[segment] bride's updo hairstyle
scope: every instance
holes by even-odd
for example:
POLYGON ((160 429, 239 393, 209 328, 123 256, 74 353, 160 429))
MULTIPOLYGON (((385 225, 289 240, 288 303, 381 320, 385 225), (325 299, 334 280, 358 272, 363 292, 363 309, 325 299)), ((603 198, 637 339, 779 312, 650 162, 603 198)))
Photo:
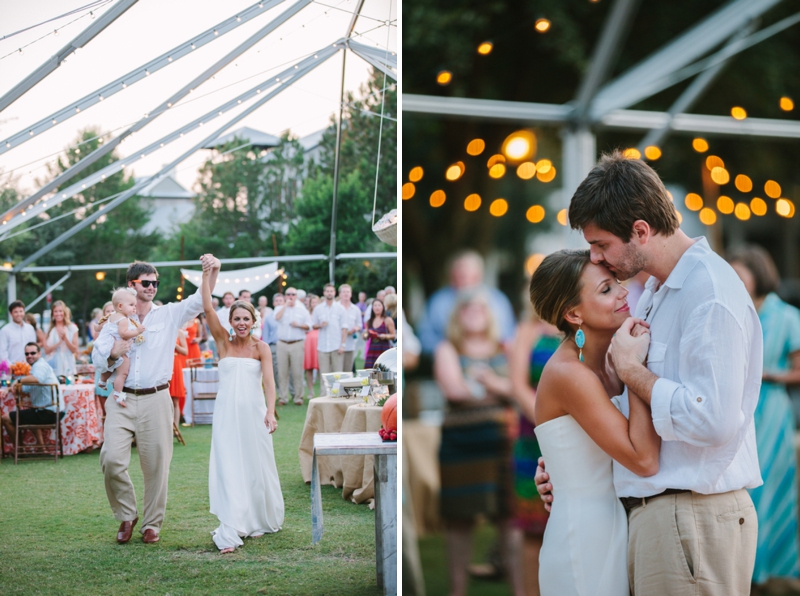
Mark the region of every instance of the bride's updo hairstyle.
POLYGON ((555 326, 564 333, 568 339, 575 333, 564 317, 567 312, 580 304, 581 277, 586 265, 590 263, 590 254, 588 250, 571 250, 565 249, 553 253, 547 256, 535 271, 530 283, 530 298, 533 308, 540 319, 555 326))

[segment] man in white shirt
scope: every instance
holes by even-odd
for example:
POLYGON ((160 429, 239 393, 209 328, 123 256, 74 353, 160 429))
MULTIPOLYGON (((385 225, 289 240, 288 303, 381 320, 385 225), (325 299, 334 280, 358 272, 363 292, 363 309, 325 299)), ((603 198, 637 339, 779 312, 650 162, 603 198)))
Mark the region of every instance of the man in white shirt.
MULTIPOLYGON (((569 220, 573 228, 582 230, 591 247, 591 262, 605 265, 622 281, 644 271, 651 275, 637 306, 636 316, 650 324, 650 333, 634 339, 631 332, 635 319, 629 319, 614 336, 610 351, 619 379, 650 405, 655 429, 662 439, 659 472, 654 476, 641 478, 614 462, 614 484, 629 516, 628 574, 633 595, 749 594, 755 559, 758 521, 747 489, 762 485, 757 454, 753 416, 759 393, 762 370, 762 330, 753 304, 734 270, 709 248, 706 238, 690 239, 681 230, 669 195, 655 172, 641 160, 630 160, 618 153, 604 156, 581 184, 570 202, 569 220), (640 364, 647 352, 647 365, 640 364)), ((547 475, 540 469, 535 477, 540 492, 548 491, 547 475)), ((627 391, 620 398, 621 411, 628 416, 627 391)))
MULTIPOLYGON (((143 543, 159 542, 166 504, 169 469, 173 448, 173 407, 168 385, 173 373, 174 348, 179 330, 203 311, 200 290, 182 301, 158 307, 153 303, 159 282, 156 269, 151 264, 136 261, 129 266, 126 277, 127 285, 135 290, 137 297, 136 314, 131 318, 146 328, 141 340, 117 341, 108 353, 96 346, 91 357, 99 372, 115 369, 122 361, 121 356, 130 348, 130 367, 123 390, 126 395, 124 407, 111 400, 107 401, 103 444, 100 459, 108 499, 115 517, 121 523, 116 539, 121 544, 129 541, 139 516, 134 488, 128 473, 132 442, 135 437, 144 479, 143 543)), ((214 287, 220 267, 219 260, 208 254, 201 257, 203 269, 210 269, 210 287, 214 287)))
POLYGON ((222 326, 229 334, 232 329, 229 319, 230 309, 235 300, 234 294, 231 292, 225 292, 222 298, 223 306, 216 311, 222 326))
POLYGON ((323 301, 316 306, 312 314, 312 329, 319 329, 317 348, 320 374, 344 371, 343 363, 348 325, 345 319, 345 312, 342 306, 334 301, 336 291, 334 285, 329 283, 324 286, 323 293, 323 301))
POLYGON ((342 307, 345 313, 344 321, 346 325, 346 339, 344 349, 344 357, 342 370, 348 372, 352 372, 355 356, 356 340, 362 328, 362 313, 358 306, 351 302, 352 296, 352 290, 350 284, 342 284, 339 288, 339 303, 342 307))
POLYGON ((275 308, 274 317, 278 324, 278 340, 277 344, 279 405, 284 405, 288 404, 289 386, 289 376, 291 371, 292 383, 294 391, 294 403, 302 406, 304 397, 303 369, 305 338, 306 332, 310 329, 312 324, 311 317, 307 310, 298 300, 298 293, 295 288, 291 287, 285 291, 285 305, 275 308))
POLYGON ((17 362, 25 362, 24 346, 30 342, 36 342, 37 340, 35 331, 31 325, 24 321, 25 311, 25 307, 22 301, 17 300, 12 302, 9 306, 9 313, 11 317, 11 321, 0 330, 0 361, 6 360, 10 363, 17 362))

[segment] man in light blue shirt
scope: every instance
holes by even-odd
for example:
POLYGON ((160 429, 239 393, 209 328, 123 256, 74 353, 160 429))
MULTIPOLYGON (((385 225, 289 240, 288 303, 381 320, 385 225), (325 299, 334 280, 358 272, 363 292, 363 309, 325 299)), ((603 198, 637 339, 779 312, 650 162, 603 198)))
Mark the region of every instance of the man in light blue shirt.
MULTIPOLYGON (((437 291, 429 298, 424 315, 416 327, 424 353, 432 354, 440 342, 445 339, 447 326, 455 304, 458 293, 462 290, 483 285, 483 260, 479 254, 473 251, 464 251, 453 258, 449 271, 450 285, 437 291)), ((496 288, 485 287, 491 310, 500 331, 501 341, 505 343, 512 340, 515 332, 516 321, 510 302, 506 296, 496 288)))
MULTIPOLYGON (((51 424, 56 421, 57 412, 60 419, 64 414, 64 407, 63 400, 60 390, 57 390, 57 405, 53 404, 51 389, 47 387, 30 387, 26 388, 29 394, 32 407, 12 412, 2 417, 2 422, 9 436, 14 436, 17 419, 24 425, 33 424, 51 424)), ((23 384, 35 383, 44 384, 58 384, 58 380, 51 366, 42 358, 39 346, 33 342, 29 342, 24 347, 24 353, 26 360, 31 367, 30 374, 18 380, 13 386, 14 391, 21 390, 23 384)), ((36 433, 37 443, 43 444, 40 430, 36 433)))

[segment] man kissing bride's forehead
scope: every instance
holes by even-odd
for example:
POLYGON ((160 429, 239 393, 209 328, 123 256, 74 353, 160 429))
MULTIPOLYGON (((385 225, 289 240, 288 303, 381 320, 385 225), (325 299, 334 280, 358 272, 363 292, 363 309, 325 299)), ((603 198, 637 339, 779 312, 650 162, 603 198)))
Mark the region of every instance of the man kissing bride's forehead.
POLYGON ((619 594, 749 594, 758 538, 758 519, 748 490, 762 485, 757 449, 754 418, 762 375, 763 342, 761 325, 754 304, 733 268, 711 249, 705 237, 689 238, 680 228, 674 205, 656 172, 641 160, 629 159, 618 153, 603 156, 574 193, 569 210, 570 225, 583 232, 590 251, 559 251, 546 257, 532 277, 530 298, 539 317, 561 329, 566 337, 543 368, 534 403, 521 405, 534 411, 536 434, 543 458, 536 475, 537 490, 552 509, 540 556, 539 578, 542 595, 592 593, 619 594), (650 275, 632 318, 627 312, 626 293, 600 265, 623 281, 643 272, 650 275))

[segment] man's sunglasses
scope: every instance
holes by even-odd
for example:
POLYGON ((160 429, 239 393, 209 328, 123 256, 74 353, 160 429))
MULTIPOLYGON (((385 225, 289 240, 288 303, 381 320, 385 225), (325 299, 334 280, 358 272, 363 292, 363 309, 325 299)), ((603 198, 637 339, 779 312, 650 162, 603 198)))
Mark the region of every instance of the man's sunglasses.
POLYGON ((25 356, 33 356, 38 354, 37 350, 32 352, 24 352, 25 356))
POLYGON ((157 289, 160 282, 159 281, 147 280, 132 280, 133 283, 139 283, 141 284, 143 288, 147 288, 151 286, 157 289))

